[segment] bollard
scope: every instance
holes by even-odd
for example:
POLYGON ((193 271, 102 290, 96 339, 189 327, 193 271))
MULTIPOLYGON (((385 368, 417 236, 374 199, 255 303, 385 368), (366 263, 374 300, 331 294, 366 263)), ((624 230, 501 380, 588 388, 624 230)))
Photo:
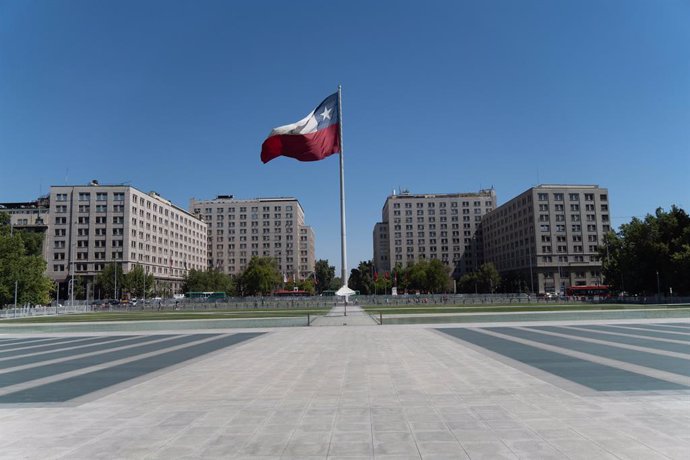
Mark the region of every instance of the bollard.
POLYGON ((307 317, 308 321, 307 322, 307 326, 310 326, 310 315, 308 312, 307 317))
POLYGON ((380 311, 380 323, 378 324, 382 325, 383 324, 382 321, 382 314, 380 311))

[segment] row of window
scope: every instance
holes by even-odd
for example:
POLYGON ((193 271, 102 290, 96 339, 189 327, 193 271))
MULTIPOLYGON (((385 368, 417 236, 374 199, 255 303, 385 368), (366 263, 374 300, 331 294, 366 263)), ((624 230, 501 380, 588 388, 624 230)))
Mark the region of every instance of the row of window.
MULTIPOLYGON (((428 222, 431 223, 435 223, 437 219, 433 216, 428 217, 417 217, 417 222, 420 223, 428 222)), ((476 215, 473 221, 470 216, 464 215, 462 221, 465 222, 481 222, 483 216, 476 215)), ((397 224, 402 222, 402 217, 395 217, 392 223, 397 224)), ((414 218, 412 217, 405 217, 405 223, 414 223, 414 218)), ((460 222, 459 216, 451 216, 451 222, 460 222)), ((446 216, 439 217, 439 222, 446 222, 448 221, 446 216)))
MULTIPOLYGON (((434 216, 436 210, 432 209, 423 210, 421 209, 416 212, 416 216, 425 216, 423 215, 434 216)), ((474 208, 474 214, 482 214, 482 209, 480 208, 474 208)), ((411 210, 405 210, 405 216, 413 216, 413 211, 411 210)), ((451 209, 451 215, 459 215, 459 210, 455 209, 451 209)), ((401 210, 394 210, 393 213, 394 216, 400 216, 402 212, 401 210)), ((439 210, 439 215, 444 215, 448 214, 446 209, 439 210)), ((470 215, 470 209, 463 209, 463 215, 470 215)), ((491 211, 491 208, 488 208, 484 211, 488 212, 491 211)))
MULTIPOLYGON (((186 234, 192 234, 197 235, 202 234, 206 226, 201 223, 195 222, 190 226, 187 221, 181 223, 181 224, 173 220, 169 220, 161 216, 152 215, 149 211, 145 213, 143 209, 139 211, 139 222, 141 226, 145 223, 144 218, 150 222, 152 221, 155 229, 157 223, 160 227, 162 232, 163 227, 169 227, 172 229, 180 231, 186 234)), ((136 226, 137 208, 133 207, 132 210, 132 220, 136 226)))
MULTIPOLYGON (((565 214, 539 214, 539 222, 550 222, 552 215, 556 222, 563 222, 567 219, 565 214)), ((591 222, 596 222, 596 214, 586 214, 585 217, 586 221, 591 222)), ((577 222, 581 220, 581 214, 570 214, 570 221, 577 222)), ((602 214, 600 219, 604 222, 608 222, 609 218, 608 214, 602 214)))
MULTIPOLYGON (((540 224, 540 232, 550 232, 552 227, 548 224, 540 224)), ((566 232, 566 225, 562 224, 558 224, 554 226, 556 232, 566 232)), ((578 224, 574 224, 570 227, 572 232, 582 232, 582 226, 578 224)), ((594 224, 588 224, 585 229, 589 232, 596 232, 598 227, 594 224)), ((605 233, 610 231, 610 225, 602 225, 602 231, 605 233)))
MULTIPOLYGON (((553 201, 564 201, 565 193, 552 193, 553 201)), ((569 201, 580 201, 580 193, 568 193, 569 201)), ((549 193, 538 193, 538 201, 548 201, 549 197, 549 193)), ((595 197, 595 193, 584 193, 584 201, 594 201, 595 197)), ((607 194, 599 194, 599 201, 607 201, 607 194)))
MULTIPOLYGON (((427 240, 422 238, 417 240, 417 246, 423 246, 427 244, 433 245, 437 244, 437 238, 431 238, 427 240)), ((415 241, 411 236, 410 238, 406 239, 405 242, 407 246, 413 246, 415 241)), ((479 241, 478 239, 464 238, 463 243, 468 244, 479 241)), ((397 240, 398 239, 394 240, 394 246, 403 246, 403 240, 397 240)), ((454 244, 460 244, 460 238, 452 238, 450 241, 454 244)), ((448 244, 449 240, 446 238, 441 238, 440 241, 441 244, 448 244)))
MULTIPOLYGON (((559 263, 575 262, 579 262, 583 263, 587 260, 593 262, 599 261, 599 257, 595 255, 586 256, 578 255, 569 256, 558 256, 557 261, 559 263)), ((541 258, 543 263, 550 263, 554 262, 553 256, 542 256, 541 258)))
MULTIPOLYGON (((451 261, 447 254, 442 254, 440 258, 438 254, 435 253, 427 255, 429 259, 440 259, 444 264, 449 265, 451 261)), ((428 258, 426 254, 416 254, 408 253, 405 258, 409 261, 413 261, 417 259, 423 260, 428 258)), ((466 265, 468 266, 473 265, 471 255, 466 255, 466 265)), ((395 261, 403 261, 403 255, 401 254, 395 254, 395 261)), ((453 258, 452 261, 454 263, 461 259, 458 258, 453 258)))
MULTIPOLYGON (((105 268, 105 263, 75 263, 74 268, 76 272, 101 271, 105 268)), ((177 276, 182 276, 184 271, 165 267, 156 266, 148 267, 148 273, 158 274, 162 274, 166 275, 170 273, 177 276)), ((53 264, 53 272, 62 272, 66 271, 66 264, 53 264)))
MULTIPOLYGON (((88 225, 91 221, 90 216, 79 216, 77 219, 77 223, 81 225, 88 225)), ((119 225, 124 225, 124 216, 113 216, 111 220, 112 224, 119 225)), ((107 216, 96 216, 94 220, 95 224, 107 224, 107 216)), ((67 217, 55 217, 55 225, 67 225, 67 217)))
MULTIPOLYGON (((417 224, 417 230, 425 230, 428 226, 421 224, 417 224)), ((438 226, 441 230, 445 230, 448 228, 448 224, 442 223, 438 226)), ((463 227, 465 229, 471 229, 474 227, 470 224, 464 222, 463 227)), ((450 225, 452 229, 458 229, 460 228, 458 223, 454 223, 450 225)), ((412 230, 414 225, 409 224, 406 224, 405 227, 406 230, 412 230)), ((427 229, 432 230, 436 229, 436 224, 430 224, 427 229)), ((402 225, 395 225, 394 228, 395 231, 398 231, 402 229, 402 225)))
MULTIPOLYGON (((55 240, 53 248, 57 249, 61 249, 66 247, 66 240, 55 240)), ((94 240, 93 242, 95 248, 102 248, 106 247, 106 240, 94 240)), ((85 248, 89 247, 89 240, 77 240, 77 248, 85 248)), ((123 240, 111 240, 111 247, 123 247, 123 240)))
MULTIPOLYGON (((598 234, 591 234, 587 236, 587 241, 592 242, 598 242, 598 234)), ((541 235, 541 242, 546 243, 551 242, 553 238, 549 235, 541 235)), ((579 242, 583 241, 582 235, 571 235, 571 241, 575 242, 579 242)), ((567 237, 563 235, 559 235, 555 237, 557 242, 567 242, 567 237)))
MULTIPOLYGON (((281 243, 278 242, 273 244, 269 243, 249 243, 249 247, 252 249, 258 249, 260 244, 263 249, 272 249, 270 248, 281 249, 283 247, 281 243)), ((227 245, 227 247, 223 244, 216 244, 216 251, 223 251, 227 249, 229 252, 236 250, 236 245, 233 243, 227 245)), ((294 247, 292 243, 287 243, 285 246, 287 250, 286 253, 288 254, 292 254, 292 250, 294 247)), ((248 243, 239 243, 237 246, 238 249, 244 249, 248 248, 248 243)), ((211 250, 208 251, 211 253, 211 250)))
MULTIPOLYGON (((565 245, 556 245, 556 252, 561 253, 568 252, 568 247, 565 245)), ((541 252, 545 253, 549 253, 553 252, 553 246, 547 245, 543 245, 541 248, 541 252)), ((581 245, 573 245, 572 252, 584 252, 584 247, 581 245)), ((588 252, 598 252, 598 245, 588 245, 588 252)))
MULTIPOLYGON (((237 215, 233 214, 228 214, 228 220, 233 220, 238 219, 242 221, 246 220, 250 220, 255 221, 261 219, 267 220, 272 218, 270 214, 262 214, 260 217, 259 214, 250 214, 250 219, 247 219, 247 214, 241 214, 237 215)), ((205 221, 208 222, 214 220, 214 216, 212 214, 206 214, 204 217, 205 221)), ((283 218, 283 214, 279 213, 273 214, 273 219, 279 220, 283 218)), ((215 216, 216 221, 221 221, 225 220, 225 216, 222 214, 215 216)), ((284 218, 289 220, 293 219, 293 213, 285 213, 284 218)))
MULTIPOLYGON (((55 228, 54 231, 54 237, 65 237, 68 231, 64 228, 55 228)), ((89 236, 90 232, 90 228, 77 228, 77 236, 89 236)), ((95 228, 93 233, 97 236, 105 236, 107 229, 105 228, 95 228)), ((114 236, 122 236, 124 233, 122 228, 112 228, 110 233, 114 236)))
MULTIPOLYGON (((264 232, 267 234, 271 227, 275 228, 283 226, 288 227, 293 227, 293 221, 286 221, 283 223, 282 221, 276 220, 272 226, 271 226, 270 221, 263 221, 261 227, 265 229, 264 232)), ((226 227, 225 222, 223 221, 216 221, 216 228, 222 228, 226 227)), ((252 228, 256 228, 260 227, 259 221, 251 221, 250 223, 252 228)), ((233 221, 229 221, 227 224, 227 228, 235 228, 237 224, 233 221)), ((240 221, 238 226, 242 228, 247 228, 247 221, 240 221)), ((209 231, 212 229, 209 223, 209 231)))
MULTIPOLYGON (((80 205, 77 207, 78 213, 91 213, 91 205, 80 205)), ((56 205, 54 208, 56 213, 67 213, 68 209, 68 205, 56 205)), ((108 209, 108 206, 104 204, 100 205, 96 205, 95 208, 96 213, 107 213, 108 209)), ((117 213, 124 213, 124 205, 112 205, 112 212, 117 213)))
MULTIPOLYGON (((91 192, 79 192, 78 195, 78 201, 83 202, 87 202, 91 200, 91 192)), ((95 197, 96 201, 108 201, 108 192, 96 192, 95 197)), ((56 193, 56 202, 64 202, 68 201, 69 197, 69 193, 56 193)), ((113 192, 113 201, 125 201, 125 192, 113 192)))
MULTIPOLYGON (((436 202, 427 202, 426 205, 427 208, 436 208, 436 202)), ((449 203, 451 208, 458 208, 458 201, 454 201, 449 203)), ((438 202, 439 208, 446 208, 448 203, 446 202, 438 202)), ((485 201, 484 205, 488 207, 493 207, 493 201, 485 201)), ((424 202, 416 202, 416 208, 424 208, 424 202)), ((470 207, 470 202, 468 201, 462 201, 462 207, 470 207)), ((408 202, 404 203, 404 208, 413 208, 412 203, 408 202)), ((401 208, 401 203, 397 202, 393 204, 393 208, 396 209, 401 208)), ((481 206, 481 201, 477 201, 473 201, 473 206, 477 207, 481 206)))
MULTIPOLYGON (((235 207, 217 207, 215 209, 216 213, 221 214, 227 211, 229 213, 234 213, 236 209, 235 207)), ((247 212, 248 207, 252 213, 259 212, 259 206, 246 207, 248 206, 238 206, 239 212, 247 212)), ((273 212, 282 212, 282 206, 278 205, 273 207, 273 212)), ((271 212, 271 207, 269 206, 262 206, 262 212, 271 212)), ((206 207, 204 210, 206 214, 212 214, 214 208, 206 207)), ((286 211, 292 211, 294 206, 290 205, 286 205, 285 208, 286 211)), ((201 208, 195 208, 194 211, 195 214, 201 214, 201 208)))
MULTIPOLYGON (((565 212, 565 204, 553 204, 553 210, 557 212, 565 212)), ((575 212, 580 211, 580 204, 574 203, 570 205, 570 211, 575 212)), ((594 204, 589 204, 589 203, 585 205, 585 210, 593 213, 596 209, 594 204)), ((539 204, 539 211, 543 212, 545 211, 549 211, 549 204, 539 204)), ((600 204, 600 209, 603 213, 608 211, 608 204, 600 204)))
MULTIPOLYGON (((405 232, 405 238, 414 238, 416 232, 409 231, 405 232)), ((395 232, 394 236, 396 240, 396 245, 399 238, 402 238, 402 232, 395 232)), ((415 236, 422 238, 426 235, 424 231, 417 231, 415 236)), ((460 230, 456 230, 451 232, 451 236, 455 237, 460 236, 460 230)), ((464 236, 472 236, 472 230, 465 230, 463 233, 464 236)), ((448 231, 442 231, 438 233, 442 237, 448 237, 448 231)), ((438 232, 433 231, 429 231, 429 237, 436 237, 438 232)))
MULTIPOLYGON (((151 200, 132 194, 132 202, 135 206, 138 202, 140 206, 166 217, 170 217, 173 221, 180 222, 184 225, 199 229, 203 228, 201 223, 196 220, 174 212, 162 205, 156 203, 152 203, 151 200)), ((97 213, 107 212, 107 204, 109 192, 78 192, 78 202, 83 204, 78 204, 78 212, 83 213, 89 213, 91 210, 90 204, 92 196, 95 196, 95 209, 97 213)), ((113 202, 125 202, 125 196, 124 192, 112 192, 113 202)), ((56 202, 67 202, 69 198, 67 193, 56 193, 56 202)), ((67 212, 68 205, 59 204, 55 206, 56 212, 61 213, 67 212)), ((124 204, 115 204, 113 207, 113 212, 124 212, 124 204)), ((133 206, 133 211, 136 216, 137 208, 133 206)))
MULTIPOLYGON (((123 258, 123 254, 122 249, 111 251, 111 258, 115 260, 119 260, 123 258)), ((55 252, 53 255, 53 260, 66 260, 66 252, 55 252)), ((94 259, 101 259, 105 260, 106 251, 98 251, 94 253, 94 259)), ((89 259, 88 252, 77 252, 77 260, 85 260, 89 259)))

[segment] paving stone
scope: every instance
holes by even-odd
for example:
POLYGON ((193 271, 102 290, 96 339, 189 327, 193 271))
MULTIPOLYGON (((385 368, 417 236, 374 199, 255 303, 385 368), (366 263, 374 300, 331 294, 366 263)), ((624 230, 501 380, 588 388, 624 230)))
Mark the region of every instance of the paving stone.
POLYGON ((136 458, 311 459, 355 458, 383 460, 489 458, 552 458, 685 459, 690 451, 690 391, 656 391, 596 392, 559 381, 424 326, 383 326, 272 329, 258 338, 147 376, 131 384, 58 405, 0 405, 0 440, 3 458, 62 459, 136 458))

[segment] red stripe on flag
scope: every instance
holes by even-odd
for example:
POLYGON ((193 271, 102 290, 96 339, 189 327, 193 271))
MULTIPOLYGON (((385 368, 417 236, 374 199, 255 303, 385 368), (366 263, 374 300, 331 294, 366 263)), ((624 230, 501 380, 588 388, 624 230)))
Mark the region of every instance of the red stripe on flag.
POLYGON ((266 163, 279 156, 287 156, 302 161, 316 161, 321 160, 332 154, 340 152, 339 139, 339 124, 337 123, 324 129, 311 133, 303 135, 274 135, 265 140, 262 146, 261 157, 262 162, 266 163))

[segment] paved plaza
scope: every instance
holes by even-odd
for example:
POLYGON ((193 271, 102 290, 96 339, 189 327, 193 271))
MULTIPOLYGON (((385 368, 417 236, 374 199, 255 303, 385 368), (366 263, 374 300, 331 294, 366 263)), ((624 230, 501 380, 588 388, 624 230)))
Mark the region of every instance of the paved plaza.
POLYGON ((346 326, 332 318, 322 320, 323 326, 252 329, 27 334, 0 334, 0 458, 114 459, 231 458, 264 459, 459 459, 463 458, 684 459, 690 455, 690 321, 681 319, 508 323, 504 324, 382 325, 358 317, 354 309, 346 326))

